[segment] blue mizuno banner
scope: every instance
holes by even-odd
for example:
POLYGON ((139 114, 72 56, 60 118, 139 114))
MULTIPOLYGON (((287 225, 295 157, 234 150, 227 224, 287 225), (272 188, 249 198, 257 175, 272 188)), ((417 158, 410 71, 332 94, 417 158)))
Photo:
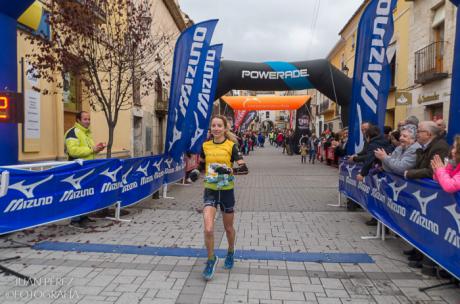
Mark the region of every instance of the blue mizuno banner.
POLYGON ((120 160, 111 159, 109 160, 85 161, 83 166, 76 163, 70 164, 39 172, 9 169, 10 176, 8 190, 5 196, 0 198, 0 234, 10 231, 15 231, 80 215, 108 207, 118 201, 118 191, 103 191, 104 185, 111 178, 103 178, 104 173, 108 170, 114 175, 120 165, 120 160))
POLYGON ((164 161, 164 179, 163 183, 166 184, 172 183, 177 181, 181 179, 185 176, 185 168, 186 164, 183 153, 182 155, 178 161, 176 161, 172 158, 165 158, 164 161))
POLYGON ((148 197, 154 192, 161 187, 163 179, 159 178, 155 178, 155 161, 158 161, 163 158, 162 155, 154 157, 144 157, 127 159, 123 160, 121 183, 121 191, 120 196, 121 206, 124 207, 135 204, 148 197))
POLYGON ((448 132, 447 139, 449 143, 453 143, 453 140, 456 135, 460 134, 460 124, 457 119, 460 117, 460 54, 460 11, 458 7, 460 0, 451 0, 452 3, 457 6, 456 31, 455 43, 454 48, 454 55, 452 71, 451 94, 450 104, 448 132))
POLYGON ((207 139, 207 132, 212 114, 214 99, 216 91, 222 50, 222 44, 211 46, 207 52, 203 76, 200 80, 201 90, 198 95, 198 101, 195 108, 187 113, 187 115, 193 115, 194 127, 188 127, 190 141, 189 139, 188 151, 195 154, 199 154, 201 151, 203 142, 207 139))
POLYGON ((200 90, 201 82, 198 80, 203 78, 203 69, 206 59, 206 55, 209 48, 213 32, 218 20, 211 20, 199 23, 185 30, 178 39, 175 48, 173 70, 170 93, 168 121, 165 142, 165 154, 177 161, 187 148, 187 139, 182 137, 186 134, 185 130, 192 124, 193 115, 186 115, 190 107, 198 101, 197 95, 200 90))
POLYGON ((396 0, 372 0, 365 9, 359 23, 357 40, 356 44, 355 67, 354 71, 352 95, 352 101, 350 109, 349 134, 347 149, 348 154, 354 154, 362 150, 364 143, 364 139, 360 129, 361 122, 370 122, 383 128, 384 124, 387 101, 391 82, 391 71, 386 52, 394 32, 393 15, 393 11, 397 2, 396 0))
POLYGON ((409 181, 399 176, 387 173, 381 173, 371 176, 366 176, 364 182, 357 182, 356 177, 361 168, 357 165, 340 162, 339 191, 359 204, 381 222, 422 252, 458 278, 460 278, 460 194, 450 194, 443 191, 437 183, 432 180, 426 179, 409 181))
POLYGON ((163 155, 126 159, 122 160, 118 159, 94 160, 85 161, 81 164, 74 162, 43 171, 34 171, 5 168, 0 167, 0 173, 7 170, 9 174, 9 181, 5 192, 0 193, 0 235, 46 224, 90 213, 106 208, 119 202, 121 207, 125 207, 135 204, 148 197, 161 188, 162 185, 180 180, 185 174, 185 162, 182 156, 178 162, 163 155))

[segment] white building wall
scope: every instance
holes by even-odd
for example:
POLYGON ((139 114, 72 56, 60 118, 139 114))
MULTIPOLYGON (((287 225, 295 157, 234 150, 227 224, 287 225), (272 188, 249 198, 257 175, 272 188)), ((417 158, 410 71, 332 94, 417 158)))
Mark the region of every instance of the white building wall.
POLYGON ((436 0, 417 0, 413 2, 413 12, 410 27, 410 41, 409 70, 409 90, 412 94, 412 104, 408 107, 407 116, 414 115, 422 120, 429 119, 428 106, 439 105, 443 105, 443 119, 447 122, 448 118, 450 99, 452 70, 456 20, 456 9, 450 1, 436 0), (415 83, 415 53, 431 44, 436 40, 435 33, 432 27, 433 20, 437 7, 445 5, 444 38, 445 44, 444 49, 443 72, 449 73, 447 78, 430 82, 423 85, 415 83), (427 98, 432 100, 425 102, 421 101, 427 98))

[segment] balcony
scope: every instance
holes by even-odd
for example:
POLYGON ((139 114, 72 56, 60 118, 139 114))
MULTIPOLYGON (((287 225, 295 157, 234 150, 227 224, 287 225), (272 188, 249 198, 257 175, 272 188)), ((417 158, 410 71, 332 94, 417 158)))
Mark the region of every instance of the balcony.
POLYGON ((166 98, 165 100, 161 99, 162 100, 158 100, 155 102, 155 106, 154 108, 156 115, 162 117, 162 116, 166 116, 168 112, 168 101, 166 98))
POLYGON ((95 0, 73 0, 70 2, 68 2, 68 5, 76 4, 77 5, 85 7, 91 10, 92 13, 97 21, 101 22, 105 22, 106 17, 106 13, 105 9, 101 7, 99 1, 95 0))
POLYGON ((332 102, 328 99, 325 99, 327 100, 323 100, 319 105, 318 112, 318 114, 324 114, 328 112, 333 111, 333 106, 332 102))
POLYGON ((444 71, 443 63, 444 51, 444 41, 439 41, 431 44, 416 52, 415 53, 415 83, 420 84, 425 84, 437 80, 443 79, 448 77, 448 73, 444 71))

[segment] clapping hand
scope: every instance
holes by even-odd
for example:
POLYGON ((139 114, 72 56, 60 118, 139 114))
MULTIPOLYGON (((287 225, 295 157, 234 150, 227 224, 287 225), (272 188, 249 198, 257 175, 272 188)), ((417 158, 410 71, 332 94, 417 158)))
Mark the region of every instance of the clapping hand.
POLYGON ((375 157, 379 159, 379 160, 383 160, 384 158, 388 156, 388 155, 384 149, 380 148, 379 148, 374 151, 374 153, 375 157))
POLYGON ((431 165, 433 170, 438 170, 436 169, 444 168, 445 166, 445 165, 441 159, 439 155, 435 155, 431 161, 431 165))

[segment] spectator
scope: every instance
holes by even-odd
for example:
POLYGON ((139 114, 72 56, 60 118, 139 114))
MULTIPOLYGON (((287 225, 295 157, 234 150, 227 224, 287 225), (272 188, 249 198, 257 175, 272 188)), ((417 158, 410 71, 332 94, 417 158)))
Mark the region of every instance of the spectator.
POLYGON ((316 152, 319 142, 319 141, 314 133, 310 138, 308 138, 307 144, 309 155, 309 163, 315 163, 316 153, 316 152))
POLYGON ((365 134, 366 140, 368 144, 366 155, 363 158, 363 165, 360 172, 355 178, 359 181, 363 181, 364 177, 368 175, 369 171, 373 166, 376 159, 374 152, 379 149, 383 149, 386 153, 390 153, 392 151, 392 147, 389 142, 385 140, 381 133, 380 129, 376 126, 371 125, 367 130, 365 134))
POLYGON ((65 151, 68 157, 68 160, 83 159, 87 160, 94 159, 97 154, 103 150, 107 146, 103 143, 99 143, 95 146, 90 129, 90 115, 87 111, 82 111, 76 114, 76 122, 74 126, 68 130, 65 134, 65 151))
POLYGON ((460 135, 457 135, 454 140, 454 144, 451 150, 451 159, 445 165, 439 155, 435 155, 431 161, 431 165, 434 172, 433 179, 437 181, 443 189, 445 191, 449 193, 454 193, 460 190, 460 135))
POLYGON ((395 148, 399 146, 400 144, 400 133, 399 129, 392 132, 391 131, 390 137, 390 141, 393 147, 395 148))
POLYGON ((401 175, 403 175, 405 171, 411 169, 415 167, 416 159, 416 153, 417 149, 421 148, 420 144, 416 142, 416 129, 409 125, 402 128, 401 132, 400 141, 400 145, 395 149, 391 155, 388 155, 385 150, 381 149, 377 149, 374 153, 376 158, 382 161, 383 169, 388 172, 395 173, 401 175))
MULTIPOLYGON (((362 150, 358 153, 349 157, 349 162, 362 162, 364 161, 367 154, 368 141, 364 141, 364 145, 362 150)), ((373 125, 372 124, 368 122, 365 122, 361 124, 361 131, 363 135, 364 137, 369 127, 373 125)))
POLYGON ((405 120, 405 124, 403 125, 414 125, 416 128, 419 124, 419 119, 415 116, 410 116, 405 120))
POLYGON ((392 128, 389 126, 384 126, 384 138, 390 142, 391 144, 390 136, 391 131, 392 133, 392 128))
POLYGON ((436 125, 441 129, 441 133, 440 136, 444 138, 446 137, 447 133, 447 128, 446 124, 443 119, 440 119, 436 120, 436 125))
POLYGON ((403 127, 405 126, 406 122, 406 120, 402 120, 398 122, 397 130, 399 130, 403 127))
MULTIPOLYGON (((65 133, 65 151, 69 160, 81 159, 88 160, 94 159, 98 153, 102 151, 107 146, 103 143, 99 143, 95 146, 90 129, 90 113, 83 111, 76 114, 76 124, 65 133)), ((70 225, 76 228, 85 228, 86 224, 95 221, 84 215, 78 216, 71 219, 70 225)), ((107 213, 106 208, 103 212, 107 213)))
POLYGON ((344 128, 341 133, 341 136, 340 141, 338 145, 335 150, 335 154, 338 158, 346 156, 346 147, 348 139, 348 128, 344 128))
POLYGON ((306 160, 308 149, 307 145, 304 143, 302 143, 300 147, 301 163, 306 163, 306 160))
POLYGON ((417 140, 421 147, 417 151, 416 165, 414 169, 405 170, 404 177, 408 179, 432 178, 433 174, 433 170, 431 167, 431 161, 435 155, 439 155, 443 159, 448 156, 449 147, 445 139, 440 137, 441 131, 433 121, 421 121, 417 131, 417 140))
POLYGON ((284 139, 284 137, 282 133, 280 131, 276 137, 276 146, 277 148, 283 145, 284 139))

